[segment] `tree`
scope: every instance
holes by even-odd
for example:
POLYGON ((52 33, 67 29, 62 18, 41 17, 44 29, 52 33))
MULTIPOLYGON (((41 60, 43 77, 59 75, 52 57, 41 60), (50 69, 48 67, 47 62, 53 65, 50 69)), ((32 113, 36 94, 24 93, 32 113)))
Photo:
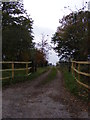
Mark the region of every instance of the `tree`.
POLYGON ((35 72, 37 69, 37 67, 41 67, 46 66, 48 65, 48 61, 46 59, 46 54, 45 54, 39 49, 35 48, 31 50, 31 54, 32 52, 31 56, 32 66, 32 70, 30 71, 35 72))
POLYGON ((47 65, 46 54, 40 50, 37 49, 36 54, 37 65, 41 67, 44 66, 46 66, 47 65))
MULTIPOLYGON (((48 57, 47 58, 49 51, 50 49, 51 51, 51 47, 48 43, 48 39, 45 39, 45 35, 43 33, 42 36, 41 42, 38 43, 38 47, 40 48, 39 52, 40 50, 40 54, 41 52, 44 57, 44 59, 42 59, 42 66, 45 65, 45 62, 48 63, 47 61, 48 57)), ((48 35, 47 36, 48 38, 48 35)))
POLYGON ((3 5, 2 10, 2 37, 3 35, 2 42, 2 53, 3 57, 2 55, 3 60, 22 60, 26 61, 30 60, 30 51, 33 47, 34 49, 33 36, 34 38, 32 30, 33 20, 29 17, 24 9, 23 5, 21 1, 18 2, 3 2, 2 5, 3 5))
POLYGON ((88 38, 88 30, 89 32, 88 27, 89 18, 90 12, 88 11, 80 11, 78 12, 76 14, 76 12, 71 13, 68 15, 62 18, 59 22, 61 24, 57 29, 56 33, 53 35, 52 40, 53 43, 56 44, 56 47, 54 47, 54 50, 57 52, 60 57, 60 59, 64 59, 69 60, 67 59, 72 58, 78 60, 86 60, 88 55, 90 52, 89 42, 90 42, 88 38))

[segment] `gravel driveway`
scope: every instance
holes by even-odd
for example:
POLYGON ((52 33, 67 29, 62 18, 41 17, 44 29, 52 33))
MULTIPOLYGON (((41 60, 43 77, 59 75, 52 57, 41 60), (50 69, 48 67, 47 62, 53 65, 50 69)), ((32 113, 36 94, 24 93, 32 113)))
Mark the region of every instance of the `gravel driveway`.
POLYGON ((3 115, 3 118, 88 118, 88 106, 80 101, 69 93, 66 89, 65 89, 63 80, 60 72, 58 70, 56 79, 45 85, 41 85, 41 81, 45 80, 50 71, 48 71, 36 79, 32 81, 31 82, 27 81, 24 83, 14 85, 8 88, 3 89, 3 107, 2 111, 3 115))

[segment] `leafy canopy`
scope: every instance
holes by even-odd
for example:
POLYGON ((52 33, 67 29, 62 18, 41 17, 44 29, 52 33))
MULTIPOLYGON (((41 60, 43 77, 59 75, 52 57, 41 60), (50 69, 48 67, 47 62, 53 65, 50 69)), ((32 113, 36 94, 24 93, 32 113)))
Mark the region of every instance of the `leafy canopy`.
POLYGON ((21 1, 17 2, 3 2, 2 5, 2 34, 3 38, 1 39, 3 40, 2 43, 2 49, 3 57, 2 55, 3 60, 23 60, 27 61, 30 60, 30 51, 33 47, 34 49, 33 36, 34 38, 33 33, 32 28, 33 30, 32 24, 33 26, 33 20, 29 17, 31 16, 27 15, 26 11, 24 9, 23 5, 21 1))
POLYGON ((60 25, 57 29, 57 30, 53 36, 52 38, 52 42, 57 45, 54 48, 54 49, 58 54, 59 57, 60 55, 60 60, 64 60, 62 59, 68 60, 69 58, 73 58, 77 60, 86 60, 88 55, 90 54, 90 50, 89 43, 90 43, 88 35, 89 36, 90 36, 88 31, 89 31, 88 25, 89 21, 90 12, 88 11, 81 11, 77 12, 71 13, 70 14, 64 17, 60 20, 59 21, 60 25))

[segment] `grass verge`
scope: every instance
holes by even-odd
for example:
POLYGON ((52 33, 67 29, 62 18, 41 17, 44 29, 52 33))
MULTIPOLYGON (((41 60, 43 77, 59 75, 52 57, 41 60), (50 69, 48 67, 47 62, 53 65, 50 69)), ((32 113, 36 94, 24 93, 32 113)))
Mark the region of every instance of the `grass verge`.
MULTIPOLYGON (((22 72, 18 71, 17 75, 13 78, 15 79, 10 78, 12 79, 8 79, 2 80, 2 86, 10 85, 13 84, 21 82, 28 81, 28 80, 31 81, 36 78, 40 76, 42 74, 49 70, 49 67, 42 67, 44 68, 39 68, 38 67, 37 72, 30 74, 32 75, 26 76, 25 75, 25 71, 22 72)), ((6 73, 5 72, 5 74, 6 74, 6 73)))
POLYGON ((68 72, 68 71, 67 67, 62 67, 58 69, 62 72, 64 79, 66 89, 69 90, 69 91, 80 99, 84 101, 88 101, 88 94, 84 88, 77 83, 71 72, 68 72))

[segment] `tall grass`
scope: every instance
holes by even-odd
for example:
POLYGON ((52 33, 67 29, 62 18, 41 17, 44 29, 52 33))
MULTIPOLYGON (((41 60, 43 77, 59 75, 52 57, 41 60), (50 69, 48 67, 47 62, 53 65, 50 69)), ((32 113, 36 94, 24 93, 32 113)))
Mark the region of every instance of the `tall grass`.
MULTIPOLYGON (((28 80, 31 81, 35 78, 39 77, 40 75, 49 70, 49 67, 42 67, 44 68, 39 68, 38 67, 37 72, 32 73, 28 76, 26 76, 26 71, 17 71, 16 70, 14 79, 11 78, 9 79, 2 80, 2 86, 9 85, 21 82, 28 81, 28 80)), ((6 72, 4 73, 3 71, 3 77, 11 76, 11 72, 6 72)))
POLYGON ((86 89, 77 83, 71 72, 69 72, 67 66, 63 66, 62 68, 62 65, 59 69, 62 73, 64 78, 65 86, 67 90, 68 90, 73 94, 79 98, 85 101, 88 101, 88 93, 86 89))

